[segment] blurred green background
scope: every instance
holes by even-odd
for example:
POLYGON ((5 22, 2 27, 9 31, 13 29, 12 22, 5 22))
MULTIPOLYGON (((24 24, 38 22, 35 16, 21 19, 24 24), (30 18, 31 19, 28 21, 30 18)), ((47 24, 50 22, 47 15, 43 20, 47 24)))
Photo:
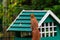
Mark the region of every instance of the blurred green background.
POLYGON ((52 10, 60 19, 60 0, 0 0, 0 19, 3 20, 4 26, 9 26, 12 21, 13 21, 20 12, 20 11, 24 9, 29 10, 50 10, 48 9, 52 10))
POLYGON ((21 11, 21 10, 25 9, 23 10, 27 9, 25 10, 52 10, 60 19, 60 0, 0 0, 0 32, 4 32, 6 30, 5 27, 9 27, 9 26, 16 17, 21 11))

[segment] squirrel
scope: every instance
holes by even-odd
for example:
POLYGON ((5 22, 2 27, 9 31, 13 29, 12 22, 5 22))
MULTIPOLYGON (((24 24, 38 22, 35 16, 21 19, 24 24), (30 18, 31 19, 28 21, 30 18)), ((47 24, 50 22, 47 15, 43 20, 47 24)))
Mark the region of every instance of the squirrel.
POLYGON ((32 40, 40 40, 40 31, 38 29, 38 22, 34 15, 35 14, 31 14, 31 23, 32 35, 32 40))

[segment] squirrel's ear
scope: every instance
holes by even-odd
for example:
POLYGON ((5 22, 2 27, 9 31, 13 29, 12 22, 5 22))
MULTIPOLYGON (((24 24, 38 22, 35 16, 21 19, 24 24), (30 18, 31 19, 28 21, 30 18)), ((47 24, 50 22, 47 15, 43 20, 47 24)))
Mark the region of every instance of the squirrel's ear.
POLYGON ((34 14, 31 14, 31 18, 34 18, 34 14))

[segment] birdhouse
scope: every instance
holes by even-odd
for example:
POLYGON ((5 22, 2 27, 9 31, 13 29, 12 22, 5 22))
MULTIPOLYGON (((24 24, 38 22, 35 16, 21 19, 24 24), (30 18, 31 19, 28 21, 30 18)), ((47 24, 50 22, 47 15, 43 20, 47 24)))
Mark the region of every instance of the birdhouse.
POLYGON ((14 40, 32 40, 32 32, 30 31, 32 31, 30 27, 31 25, 30 15, 33 14, 34 14, 34 15, 36 18, 38 22, 38 28, 40 31, 41 36, 40 34, 41 37, 40 40, 60 40, 60 21, 58 17, 50 10, 23 10, 16 18, 8 28, 7 31, 14 31, 15 32, 15 36, 14 40))

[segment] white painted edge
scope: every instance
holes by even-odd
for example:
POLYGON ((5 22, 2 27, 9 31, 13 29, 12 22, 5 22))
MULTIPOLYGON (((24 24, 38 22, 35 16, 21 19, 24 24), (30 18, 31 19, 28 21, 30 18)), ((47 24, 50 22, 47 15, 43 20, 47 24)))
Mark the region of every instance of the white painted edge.
POLYGON ((47 12, 47 10, 26 10, 23 12, 47 12))
POLYGON ((49 22, 48 24, 48 28, 49 36, 50 38, 50 27, 51 27, 49 22))
POLYGON ((24 10, 22 10, 20 14, 19 12, 19 14, 16 18, 7 29, 6 31, 8 31, 11 26, 13 25, 17 18, 21 15, 24 10))
POLYGON ((38 27, 42 26, 41 25, 49 15, 50 14, 49 11, 49 9, 47 12, 41 20, 40 22, 39 20, 38 27))
POLYGON ((60 24, 60 20, 50 9, 49 11, 51 12, 49 12, 52 17, 60 24))
MULTIPOLYGON (((53 32, 58 32, 56 31, 50 31, 51 34, 53 32)), ((43 34, 44 33, 45 33, 45 32, 44 32, 39 32, 43 34)), ((50 32, 46 32, 46 33, 47 33, 50 32)))
POLYGON ((40 22, 39 20, 38 27, 38 29, 41 25, 50 14, 60 25, 60 21, 58 17, 50 10, 47 11, 47 12, 41 20, 40 22))

